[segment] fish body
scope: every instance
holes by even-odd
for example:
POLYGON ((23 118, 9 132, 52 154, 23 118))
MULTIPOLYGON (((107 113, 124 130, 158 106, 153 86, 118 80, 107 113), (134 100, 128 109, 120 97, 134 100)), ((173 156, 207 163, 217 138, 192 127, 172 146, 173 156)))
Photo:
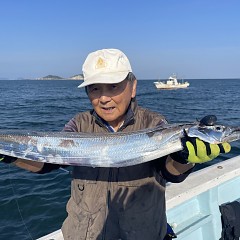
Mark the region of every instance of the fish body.
POLYGON ((96 167, 124 167, 147 162, 183 149, 181 139, 186 135, 190 137, 197 137, 206 142, 213 143, 231 142, 240 139, 240 127, 233 127, 220 125, 208 126, 203 126, 198 122, 183 124, 170 124, 149 129, 139 130, 141 131, 122 133, 124 132, 110 133, 87 133, 53 132, 40 132, 16 130, 0 130, 0 154, 6 155, 29 160, 57 164, 96 167))

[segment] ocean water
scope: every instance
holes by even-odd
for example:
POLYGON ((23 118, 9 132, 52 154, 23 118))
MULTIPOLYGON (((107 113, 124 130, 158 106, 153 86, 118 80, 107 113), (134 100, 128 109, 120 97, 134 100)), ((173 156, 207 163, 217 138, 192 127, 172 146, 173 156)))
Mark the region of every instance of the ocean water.
MULTIPOLYGON (((35 239, 58 229, 59 229, 66 216, 65 206, 70 195, 70 185, 71 177, 69 172, 59 170, 48 174, 40 175, 28 172, 6 164, 0 164, 0 239, 19 240, 35 239)), ((85 111, 92 108, 83 89, 76 88, 81 81, 45 81, 23 80, 10 80, 8 81, 0 81, 0 129, 25 129, 41 131, 61 131, 65 123, 77 113, 81 111, 85 111)), ((222 124, 236 125, 240 126, 240 79, 219 79, 209 80, 205 79, 203 80, 189 80, 191 86, 187 89, 171 90, 157 90, 153 84, 154 80, 142 80, 138 81, 138 92, 137 97, 139 105, 149 108, 164 115, 171 123, 192 122, 209 114, 215 114, 218 118, 218 122, 222 124)), ((240 141, 232 143, 232 150, 229 154, 221 156, 207 164, 202 164, 199 168, 205 167, 211 164, 226 160, 232 157, 239 155, 240 149, 240 141)))

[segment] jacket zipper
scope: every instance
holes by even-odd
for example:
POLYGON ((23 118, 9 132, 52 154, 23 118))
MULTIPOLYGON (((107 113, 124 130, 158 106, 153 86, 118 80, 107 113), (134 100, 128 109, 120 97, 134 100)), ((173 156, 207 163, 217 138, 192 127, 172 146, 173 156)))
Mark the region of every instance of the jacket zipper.
MULTIPOLYGON (((105 216, 105 221, 102 233, 102 240, 105 240, 107 229, 107 222, 109 210, 109 208, 111 200, 110 187, 110 183, 112 176, 112 168, 109 168, 108 182, 107 191, 106 205, 105 216)), ((110 131, 102 122, 98 120, 98 124, 104 129, 108 132, 110 132, 110 131)))
MULTIPOLYGON (((111 168, 109 168, 108 184, 107 191, 106 207, 105 214, 105 222, 104 227, 102 232, 103 232, 102 236, 102 240, 105 240, 107 229, 107 223, 108 219, 109 207, 111 202, 110 185, 112 179, 113 169, 111 168)), ((133 117, 132 117, 126 121, 118 130, 117 132, 119 132, 123 130, 133 119, 133 117)), ((111 132, 110 131, 100 120, 97 120, 99 125, 104 128, 107 132, 111 132)))
POLYGON ((106 205, 105 218, 105 222, 103 232, 102 240, 105 240, 105 238, 107 230, 108 219, 109 209, 111 201, 111 198, 110 185, 112 177, 112 173, 113 169, 111 168, 110 167, 109 172, 108 182, 107 193, 106 205))

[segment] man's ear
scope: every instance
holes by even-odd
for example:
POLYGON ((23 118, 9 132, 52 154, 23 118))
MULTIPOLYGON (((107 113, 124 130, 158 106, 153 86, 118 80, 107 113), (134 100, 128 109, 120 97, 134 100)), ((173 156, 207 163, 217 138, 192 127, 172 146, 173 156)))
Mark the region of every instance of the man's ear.
POLYGON ((136 78, 133 82, 132 91, 132 96, 130 97, 135 98, 136 94, 137 86, 137 82, 136 78))

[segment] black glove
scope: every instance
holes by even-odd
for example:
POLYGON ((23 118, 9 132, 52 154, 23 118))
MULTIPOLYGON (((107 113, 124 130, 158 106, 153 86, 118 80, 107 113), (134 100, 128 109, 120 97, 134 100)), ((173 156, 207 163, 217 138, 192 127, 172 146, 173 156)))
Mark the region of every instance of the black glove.
POLYGON ((18 159, 15 157, 13 157, 5 155, 0 154, 0 162, 8 163, 12 163, 16 160, 18 159))
POLYGON ((171 157, 176 161, 184 164, 189 162, 192 163, 202 163, 210 161, 217 157, 221 153, 226 153, 230 152, 231 148, 231 146, 229 143, 213 144, 208 143, 203 141, 198 138, 193 138, 187 137, 183 139, 182 140, 183 150, 175 153, 171 154, 171 157))
MULTIPOLYGON (((226 143, 216 144, 211 144, 203 141, 198 138, 193 138, 186 136, 182 140, 183 150, 173 154, 171 154, 171 156, 174 160, 179 162, 182 163, 203 163, 212 160, 217 157, 220 153, 226 153, 230 152, 231 148, 230 144, 225 142, 226 143)), ((208 115, 206 116, 200 120, 200 125, 211 126, 215 125, 217 118, 215 115, 208 115)))

